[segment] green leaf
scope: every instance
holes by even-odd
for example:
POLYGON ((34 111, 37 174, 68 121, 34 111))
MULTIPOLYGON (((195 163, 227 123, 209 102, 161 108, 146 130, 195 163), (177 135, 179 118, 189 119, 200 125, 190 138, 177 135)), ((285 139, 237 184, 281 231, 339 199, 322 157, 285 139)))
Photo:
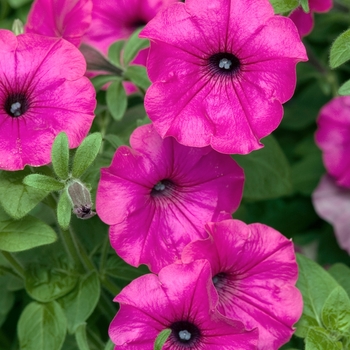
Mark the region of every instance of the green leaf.
POLYGON ((72 177, 79 178, 83 174, 92 163, 95 159, 101 147, 102 142, 102 138, 101 134, 96 132, 86 137, 78 148, 75 154, 72 169, 72 177))
POLYGON ((328 271, 331 276, 338 282, 340 286, 342 286, 347 293, 350 298, 350 268, 344 264, 340 263, 337 263, 330 267, 328 271))
POLYGON ((341 343, 332 339, 323 328, 317 327, 311 327, 309 331, 305 340, 305 350, 342 350, 343 348, 341 343))
POLYGON ((109 339, 108 342, 107 342, 105 347, 104 350, 112 350, 114 349, 114 345, 112 341, 109 339))
POLYGON ((140 28, 134 32, 126 43, 124 48, 123 61, 124 65, 127 66, 136 56, 139 51, 148 47, 150 42, 146 39, 142 39, 138 37, 140 32, 144 28, 140 28))
POLYGON ((116 255, 113 255, 107 260, 106 269, 107 274, 117 279, 129 282, 139 277, 144 274, 149 273, 148 268, 144 265, 142 265, 137 268, 130 265, 116 255))
POLYGON ((313 192, 318 184, 321 177, 325 172, 325 169, 323 164, 321 151, 310 154, 302 159, 302 160, 294 164, 293 165, 291 170, 293 187, 295 191, 299 192, 307 196, 311 196, 313 192))
POLYGON ((52 161, 53 168, 58 177, 64 180, 68 178, 69 174, 69 148, 68 139, 67 135, 63 132, 62 132, 57 135, 53 144, 51 153, 52 161))
POLYGON ((23 184, 23 178, 32 173, 27 167, 25 170, 16 172, 8 172, 2 171, 0 174, 0 202, 7 214, 16 219, 20 219, 27 214, 40 202, 49 194, 49 191, 37 189, 23 184))
POLYGON ((6 276, 1 278, 0 283, 0 328, 5 320, 6 320, 8 314, 12 308, 14 304, 15 300, 14 293, 8 290, 7 286, 4 282, 8 281, 8 277, 7 279, 6 276))
POLYGON ((337 283, 323 268, 313 261, 300 254, 297 254, 297 260, 299 267, 299 276, 297 286, 300 290, 303 297, 304 307, 302 316, 296 326, 297 329, 295 334, 300 337, 306 337, 309 328, 312 327, 322 326, 321 315, 323 307, 327 299, 334 289, 338 287, 337 283))
POLYGON ((106 140, 115 148, 117 148, 123 145, 125 143, 120 139, 121 138, 115 135, 109 134, 107 135, 105 135, 104 138, 106 140))
POLYGON ((57 206, 57 216, 58 222, 62 229, 66 230, 69 226, 71 218, 72 208, 71 202, 69 197, 66 191, 63 191, 60 196, 57 206))
POLYGON ((299 4, 298 0, 270 0, 270 2, 274 9, 275 14, 280 14, 288 12, 294 9, 299 6, 299 4))
POLYGON ((122 67, 121 61, 121 57, 122 57, 121 53, 123 49, 125 44, 125 40, 119 40, 110 45, 110 46, 108 50, 108 57, 111 62, 115 65, 119 67, 122 67))
POLYGON ((120 77, 112 75, 100 75, 91 79, 91 81, 94 86, 96 91, 98 91, 105 85, 113 81, 120 81, 121 79, 120 77))
POLYGON ((129 79, 137 86, 144 90, 147 90, 151 84, 150 80, 149 80, 147 72, 145 67, 144 66, 136 65, 132 65, 127 68, 127 69, 125 73, 125 78, 129 79))
POLYGON ((310 12, 309 5, 309 0, 299 0, 300 2, 300 4, 304 12, 308 13, 310 12))
POLYGON ((26 306, 21 315, 18 324, 18 336, 21 350, 60 350, 63 344, 66 334, 66 318, 60 306, 57 302, 52 302, 45 304, 41 304, 36 302, 32 302, 26 306))
POLYGON ((330 55, 330 65, 332 69, 336 68, 350 59, 350 29, 349 29, 336 38, 331 48, 330 55))
POLYGON ((318 115, 321 107, 328 102, 329 98, 322 90, 318 80, 305 85, 297 91, 293 98, 284 105, 285 113, 280 126, 284 129, 293 130, 301 130, 315 124, 318 115), (313 97, 317 96, 317 98, 313 97))
POLYGON ((97 50, 91 46, 84 43, 80 45, 79 49, 84 56, 87 64, 87 70, 97 71, 101 71, 110 73, 113 75, 121 77, 123 74, 123 70, 110 62, 97 50))
POLYGON ((154 346, 154 350, 162 350, 163 347, 165 343, 169 337, 171 333, 171 329, 165 329, 159 333, 155 341, 154 346))
POLYGON ((38 219, 31 216, 28 216, 18 221, 13 220, 2 213, 0 216, 0 250, 11 252, 17 252, 48 244, 55 242, 57 238, 55 231, 48 225, 38 219))
POLYGON ((349 331, 350 327, 350 300, 346 292, 343 288, 339 286, 333 290, 327 299, 323 307, 322 314, 322 319, 324 326, 328 329, 332 331, 339 332, 345 334, 349 331))
POLYGON ((283 152, 278 143, 272 135, 271 135, 263 140, 265 147, 262 149, 243 156, 239 155, 232 156, 244 170, 246 178, 243 197, 250 200, 259 200, 275 198, 285 195, 290 194, 292 189, 291 181, 290 168, 289 164, 283 152))
POLYGON ((10 6, 15 9, 19 8, 28 3, 32 1, 30 0, 7 0, 10 6))
POLYGON ((84 324, 80 324, 77 328, 75 334, 77 345, 78 343, 79 350, 90 350, 90 349, 87 338, 86 331, 86 323, 82 323, 84 324))
POLYGON ((123 86, 121 81, 115 81, 108 87, 106 95, 106 99, 107 105, 112 116, 116 121, 121 120, 126 110, 127 106, 127 97, 123 86))
POLYGON ((26 271, 25 287, 28 294, 34 299, 40 302, 49 302, 57 299, 69 293, 77 285, 77 279, 70 269, 68 271, 66 266, 60 264, 59 266, 50 266, 49 270, 47 266, 35 265, 33 267, 26 271))
POLYGON ((31 175, 27 175, 23 180, 23 183, 28 186, 47 191, 59 191, 63 189, 65 185, 61 182, 51 177, 45 175, 37 174, 29 174, 31 175))
POLYGON ((92 314, 96 306, 100 296, 100 286, 99 279, 97 273, 94 271, 89 274, 81 278, 78 286, 70 293, 66 295, 62 298, 58 300, 62 307, 66 315, 68 323, 68 331, 71 333, 75 333, 77 327, 86 321, 88 317, 92 314))
POLYGON ((350 95, 350 80, 349 80, 343 84, 339 89, 339 91, 338 89, 339 94, 344 96, 346 95, 350 95))

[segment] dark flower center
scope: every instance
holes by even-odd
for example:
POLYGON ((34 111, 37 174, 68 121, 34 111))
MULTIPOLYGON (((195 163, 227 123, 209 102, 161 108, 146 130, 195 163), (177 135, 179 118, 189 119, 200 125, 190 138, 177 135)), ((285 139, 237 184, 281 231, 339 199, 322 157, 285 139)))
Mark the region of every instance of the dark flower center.
POLYGON ((26 113, 26 112, 29 108, 29 102, 25 94, 23 93, 11 93, 7 98, 4 105, 4 108, 6 112, 9 116, 14 117, 14 118, 19 117, 26 113))
POLYGON ((176 344, 183 345, 183 347, 190 347, 194 345, 199 341, 201 333, 198 327, 192 323, 188 321, 177 321, 179 322, 175 322, 169 327, 172 331, 172 339, 176 344))
POLYGON ((140 19, 135 19, 135 20, 131 22, 130 26, 135 29, 143 27, 147 24, 147 21, 144 20, 139 18, 140 19))
POLYGON ((217 53, 209 57, 209 61, 210 69, 214 72, 219 74, 230 75, 230 76, 235 74, 238 73, 240 68, 241 64, 239 60, 236 56, 231 53, 217 53))
POLYGON ((169 194, 171 190, 174 186, 174 184, 171 180, 167 179, 165 179, 160 181, 152 188, 151 192, 151 196, 154 197, 163 196, 169 194))
POLYGON ((224 287, 227 281, 227 277, 228 277, 226 273, 217 273, 212 279, 213 283, 215 287, 218 291, 224 287))

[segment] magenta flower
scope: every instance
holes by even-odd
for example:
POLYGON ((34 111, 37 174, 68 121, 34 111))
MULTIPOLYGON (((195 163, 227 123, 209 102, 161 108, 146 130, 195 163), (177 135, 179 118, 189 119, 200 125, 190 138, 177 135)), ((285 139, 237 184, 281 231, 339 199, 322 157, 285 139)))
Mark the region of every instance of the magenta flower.
MULTIPOLYGON (((178 0, 107 0, 102 1, 98 0, 93 0, 92 24, 84 39, 84 43, 88 44, 98 49, 102 52, 106 54, 110 45, 114 42, 120 39, 127 39, 135 30, 144 25, 154 17, 160 9, 170 5, 178 1, 178 0)), ((139 64, 145 64, 146 55, 143 55, 143 61, 135 62, 139 64)))
POLYGON ((213 282, 219 295, 218 310, 226 317, 242 321, 247 329, 259 328, 258 350, 275 350, 288 341, 294 332, 293 326, 301 316, 303 304, 300 292, 295 286, 297 280, 298 270, 296 262, 293 243, 275 230, 262 224, 255 224, 247 225, 240 221, 231 219, 216 223, 209 223, 205 226, 211 237, 193 242, 184 248, 182 256, 183 262, 187 263, 197 259, 208 259, 212 269, 213 282))
POLYGON ((92 0, 35 0, 28 15, 28 19, 25 28, 26 33, 34 33, 54 37, 61 37, 78 47, 80 44, 83 36, 89 28, 91 22, 92 0))
POLYGON ((246 153, 262 147, 260 139, 270 134, 280 123, 283 113, 282 104, 292 97, 295 87, 296 79, 295 66, 298 61, 307 59, 305 49, 291 19, 279 16, 274 16, 272 7, 268 0, 188 0, 184 3, 178 3, 162 11, 146 25, 140 36, 151 39, 151 46, 147 66, 150 79, 153 83, 147 92, 145 102, 146 110, 161 137, 174 136, 180 143, 188 146, 201 147, 211 145, 215 150, 225 153, 246 153))
POLYGON ((114 300, 120 303, 120 310, 110 325, 109 334, 112 340, 116 345, 114 350, 127 348, 131 350, 152 350, 155 339, 160 332, 165 329, 171 329, 171 333, 163 348, 165 350, 199 349, 204 350, 245 350, 256 349, 258 334, 256 329, 249 332, 245 330, 241 322, 230 320, 221 315, 214 309, 219 299, 211 282, 210 267, 207 261, 201 260, 187 265, 169 265, 161 270, 158 277, 151 274, 145 275, 131 282, 114 300))
POLYGON ((350 137, 349 133, 350 125, 350 96, 344 96, 335 98, 325 105, 321 110, 317 121, 318 129, 315 136, 316 142, 323 152, 323 161, 328 173, 334 177, 338 185, 350 188, 350 161, 349 157, 350 151, 350 137))
POLYGON ((146 264, 156 273, 163 267, 180 259, 182 250, 186 244, 193 240, 207 237, 204 228, 205 223, 211 220, 215 221, 222 210, 231 213, 239 206, 242 194, 244 177, 242 170, 230 156, 217 153, 209 147, 205 148, 191 148, 180 145, 172 137, 162 140, 151 125, 146 125, 136 129, 131 136, 130 141, 131 148, 124 146, 118 148, 110 167, 101 170, 101 178, 98 188, 96 202, 97 213, 104 222, 111 226, 109 232, 112 246, 125 261, 134 266, 146 264))
POLYGON ((7 170, 22 170, 26 165, 37 166, 48 164, 51 160, 51 146, 57 134, 63 131, 67 133, 70 147, 77 147, 88 133, 94 117, 94 109, 96 104, 94 88, 88 79, 83 76, 85 72, 85 61, 78 49, 63 39, 51 38, 34 34, 24 34, 16 37, 12 32, 5 30, 0 30, 0 136, 0 169, 7 170))
POLYGON ((346 250, 350 255, 350 190, 337 185, 334 179, 327 175, 325 175, 321 180, 318 186, 315 190, 312 196, 312 199, 314 207, 319 216, 328 222, 333 225, 336 237, 340 247, 346 250))
POLYGON ((297 7, 289 16, 293 21, 297 27, 300 37, 303 37, 311 33, 314 25, 314 17, 313 13, 316 12, 320 13, 327 12, 332 8, 333 4, 333 0, 309 0, 309 5, 310 13, 305 13, 301 6, 297 7))

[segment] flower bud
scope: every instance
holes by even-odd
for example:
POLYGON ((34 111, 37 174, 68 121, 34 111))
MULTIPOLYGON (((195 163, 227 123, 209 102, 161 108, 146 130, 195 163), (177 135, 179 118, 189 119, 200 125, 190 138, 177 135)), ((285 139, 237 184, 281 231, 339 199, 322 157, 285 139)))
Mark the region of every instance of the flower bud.
POLYGON ((24 27, 23 22, 19 19, 15 19, 12 26, 12 31, 15 35, 19 35, 24 33, 24 27))
POLYGON ((92 205, 91 196, 89 190, 85 186, 85 185, 75 179, 68 187, 68 194, 71 200, 73 208, 73 212, 78 218, 83 219, 88 219, 97 214, 92 210, 92 205))

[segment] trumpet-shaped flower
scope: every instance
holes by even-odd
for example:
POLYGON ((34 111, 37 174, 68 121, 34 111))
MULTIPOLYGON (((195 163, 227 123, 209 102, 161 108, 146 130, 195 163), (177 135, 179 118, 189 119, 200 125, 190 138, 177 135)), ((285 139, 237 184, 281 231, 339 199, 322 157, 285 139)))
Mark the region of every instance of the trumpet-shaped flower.
POLYGON ((34 33, 47 36, 56 37, 62 37, 78 47, 80 45, 82 38, 88 29, 91 22, 92 0, 35 0, 28 15, 28 19, 25 28, 26 33, 34 33))
POLYGON ((157 16, 147 24, 139 36, 151 39, 150 52, 147 65, 149 77, 153 83, 146 93, 145 108, 156 129, 162 137, 173 136, 183 145, 198 147, 210 145, 216 150, 223 153, 238 153, 245 154, 262 147, 260 139, 270 134, 280 123, 283 113, 282 104, 291 98, 295 89, 296 77, 295 66, 298 61, 307 59, 305 50, 294 24, 290 19, 274 15, 272 7, 268 0, 186 0, 186 3, 178 3, 159 12, 157 16))
POLYGON ((316 12, 320 13, 327 12, 332 8, 333 4, 333 0, 309 0, 309 13, 305 13, 301 6, 297 7, 289 16, 290 20, 291 18, 296 25, 301 38, 311 33, 314 25, 314 17, 313 13, 316 12))
POLYGON ((67 134, 69 141, 69 146, 73 148, 79 145, 90 129, 94 116, 94 109, 96 104, 95 91, 90 81, 84 76, 86 65, 84 58, 77 48, 65 40, 32 34, 23 34, 16 37, 12 32, 5 30, 0 30, 0 153, 0 169, 7 170, 22 170, 26 165, 37 166, 48 164, 51 160, 51 148, 56 135, 63 131, 67 134))
POLYGON ((350 188, 350 160, 349 156, 350 150, 350 137, 349 133, 350 123, 350 96, 345 96, 341 97, 338 97, 332 100, 321 109, 317 122, 318 126, 315 137, 317 143, 323 153, 323 161, 328 173, 335 178, 337 184, 344 187, 350 188))
POLYGON ((202 260, 190 264, 182 265, 173 264, 164 268, 159 272, 159 276, 149 274, 136 279, 121 291, 114 300, 120 303, 120 310, 110 325, 109 334, 112 340, 116 345, 114 350, 127 348, 131 350, 152 350, 157 335, 164 329, 170 329, 171 333, 163 348, 165 350, 251 350, 256 349, 256 345, 258 334, 257 330, 246 331, 241 322, 229 320, 221 315, 214 309, 219 299, 211 282, 210 267, 208 261, 202 260))
POLYGON ((323 176, 323 177, 312 195, 312 199, 315 210, 321 218, 333 225, 336 238, 341 248, 345 249, 350 255, 350 190, 342 187, 336 184, 335 180, 328 175, 323 176))
POLYGON ((98 188, 96 202, 97 213, 104 222, 111 226, 109 233, 112 246, 125 261, 134 266, 146 264, 156 273, 163 267, 180 259, 182 250, 186 244, 193 240, 207 237, 204 227, 206 222, 216 219, 222 210, 231 213, 236 210, 241 200, 244 178, 243 171, 230 156, 218 153, 210 148, 192 148, 180 145, 173 137, 162 140, 151 125, 146 125, 136 129, 131 136, 130 141, 131 148, 124 146, 118 148, 110 167, 101 170, 101 178, 98 188))
POLYGON ((219 296, 218 310, 226 317, 242 321, 247 329, 259 328, 258 350, 276 350, 290 339, 294 331, 293 326, 301 316, 302 310, 302 299, 299 290, 295 287, 298 271, 295 256, 293 243, 275 230, 263 224, 255 224, 247 225, 237 220, 225 220, 217 223, 208 223, 206 227, 210 237, 204 240, 195 241, 186 246, 182 255, 182 260, 187 263, 199 259, 208 259, 212 269, 212 279, 219 296))

